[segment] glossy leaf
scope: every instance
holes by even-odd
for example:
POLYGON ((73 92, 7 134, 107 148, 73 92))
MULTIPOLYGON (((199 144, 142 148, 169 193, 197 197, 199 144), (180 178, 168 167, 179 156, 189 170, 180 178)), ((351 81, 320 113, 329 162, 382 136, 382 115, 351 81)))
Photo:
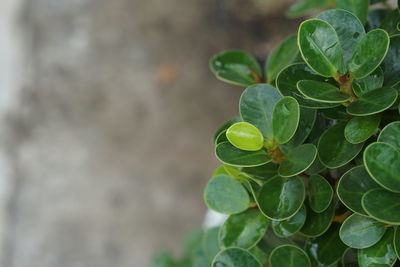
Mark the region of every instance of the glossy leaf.
POLYGON ((393 243, 395 251, 399 260, 400 260, 400 229, 398 226, 395 230, 394 237, 394 243, 393 243))
POLYGON ((275 105, 282 97, 277 90, 273 87, 269 85, 265 84, 260 84, 248 87, 243 93, 240 99, 240 114, 243 120, 252 124, 258 128, 262 133, 264 137, 268 140, 273 138, 272 117, 272 113, 275 105))
POLYGON ((214 267, 218 267, 222 266, 227 267, 262 267, 260 262, 249 252, 243 249, 239 248, 228 248, 224 250, 223 250, 217 254, 211 266, 214 267))
POLYGON ((400 150, 400 121, 396 121, 389 124, 384 127, 379 135, 378 140, 378 142, 381 142, 386 143, 391 145, 398 150, 400 150))
POLYGON ((340 225, 335 222, 330 228, 324 235, 315 238, 311 238, 307 240, 305 246, 305 250, 310 257, 311 261, 317 266, 329 266, 334 263, 338 261, 342 256, 347 248, 347 247, 340 239, 339 235, 339 231, 340 225))
POLYGON ((353 214, 346 219, 342 225, 340 229, 340 237, 343 242, 350 247, 360 249, 371 247, 379 241, 385 233, 386 229, 385 225, 371 218, 355 214, 353 214))
POLYGON ((228 139, 226 135, 226 130, 222 132, 216 137, 215 141, 215 145, 219 145, 219 144, 224 142, 228 142, 228 139))
POLYGON ((393 229, 388 229, 385 234, 378 243, 371 247, 363 249, 358 251, 358 259, 360 267, 366 267, 391 266, 395 263, 396 259, 396 255, 393 246, 393 229))
POLYGON ((296 131, 299 123, 300 110, 299 105, 296 100, 292 97, 284 97, 278 101, 275 106, 273 110, 273 117, 272 115, 273 123, 273 128, 274 138, 279 144, 283 144, 288 142, 292 138, 296 131))
POLYGON ((297 87, 297 83, 301 80, 311 80, 323 82, 332 82, 332 80, 320 76, 314 73, 306 64, 302 63, 297 63, 289 66, 281 71, 276 80, 276 84, 278 89, 282 95, 287 96, 291 96, 295 98, 298 102, 300 106, 308 108, 329 108, 334 107, 340 104, 325 103, 317 102, 307 98, 298 91, 297 87))
POLYGON ((353 159, 360 151, 362 149, 363 143, 357 144, 352 144, 346 140, 344 135, 344 131, 346 124, 345 122, 341 122, 329 128, 322 134, 318 144, 318 152, 319 158, 323 164, 329 168, 337 168, 344 165, 353 159))
POLYGON ((352 115, 357 116, 366 116, 374 114, 379 113, 389 108, 393 105, 396 100, 398 95, 397 91, 391 88, 380 88, 382 89, 377 89, 369 92, 362 96, 356 101, 351 103, 347 108, 347 112, 352 115))
POLYGON ((359 79, 363 78, 367 76, 375 70, 382 62, 385 57, 389 47, 389 35, 385 31, 380 29, 376 29, 369 32, 362 38, 356 47, 353 55, 349 63, 349 71, 351 76, 355 79, 359 79))
POLYGON ((249 123, 245 122, 238 122, 229 127, 226 133, 227 138, 231 144, 240 149, 248 151, 255 151, 260 150, 263 146, 264 141, 262 133, 253 125, 249 123))
POLYGON ((303 205, 299 211, 292 217, 286 220, 280 221, 272 221, 272 227, 275 234, 280 237, 285 238, 293 235, 299 231, 303 226, 305 222, 306 218, 306 209, 304 205, 303 205))
POLYGON ((221 227, 219 235, 220 244, 222 248, 235 247, 240 247, 245 249, 249 249, 255 246, 262 238, 265 234, 270 221, 263 215, 257 210, 251 209, 242 213, 233 215, 230 216, 221 227))
POLYGON ((280 165, 278 170, 278 174, 283 177, 291 177, 299 174, 307 169, 314 161, 317 155, 317 151, 316 147, 312 144, 303 144, 291 150, 285 155, 285 159, 283 161, 280 165))
POLYGON ((291 63, 295 59, 299 52, 297 44, 297 36, 298 35, 294 34, 285 39, 281 44, 274 49, 268 57, 266 64, 266 76, 269 82, 274 81, 281 70, 291 63))
POLYGON ((235 147, 229 142, 222 142, 216 146, 216 151, 215 149, 216 157, 223 163, 229 165, 241 167, 251 167, 263 165, 271 161, 271 159, 267 152, 263 150, 255 151, 247 151, 241 150, 235 147))
POLYGON ((242 168, 242 172, 251 175, 256 178, 259 179, 263 180, 267 180, 277 175, 279 165, 271 162, 268 163, 260 166, 254 167, 246 167, 242 168))
POLYGON ((400 34, 391 36, 389 49, 387 55, 382 64, 382 67, 384 71, 384 77, 385 85, 390 86, 394 85, 395 84, 400 81, 400 34))
POLYGON ((369 0, 336 0, 336 8, 346 10, 356 15, 363 24, 365 24, 367 20, 369 5, 369 0))
POLYGON ((298 146, 304 143, 304 142, 307 138, 312 130, 315 122, 316 120, 316 113, 317 113, 315 109, 304 108, 300 108, 300 117, 298 126, 296 131, 294 135, 288 143, 286 143, 287 146, 293 148, 298 146))
POLYGON ((211 178, 205 188, 204 195, 204 200, 207 206, 211 209, 224 214, 232 214, 239 213, 245 210, 249 207, 250 203, 250 199, 248 194, 246 190, 239 181, 227 175, 218 175, 211 178))
POLYGON ((344 61, 345 65, 347 65, 353 54, 355 48, 359 41, 365 36, 365 32, 364 27, 358 18, 351 13, 345 10, 336 10, 334 9, 323 12, 316 17, 329 23, 335 30, 338 36, 341 46, 343 50, 344 61))
POLYGON ((367 93, 376 89, 382 88, 384 81, 384 75, 382 70, 383 69, 379 67, 369 75, 361 79, 353 81, 353 85, 352 88, 355 95, 359 97, 366 94, 367 93))
POLYGON ((226 131, 229 127, 235 123, 242 121, 243 120, 239 117, 236 117, 232 119, 227 121, 222 125, 218 128, 214 135, 214 137, 213 139, 215 144, 216 144, 216 140, 221 133, 226 131))
POLYGON ((277 176, 267 181, 260 190, 258 196, 258 201, 259 207, 262 213, 269 218, 273 220, 283 220, 288 219, 293 216, 298 212, 302 205, 305 197, 305 188, 303 183, 300 178, 296 177, 290 178, 289 179, 277 176))
POLYGON ((262 76, 261 68, 257 61, 254 57, 247 53, 242 51, 235 50, 231 50, 220 53, 214 56, 210 60, 210 65, 211 71, 215 74, 217 78, 225 82, 236 85, 243 86, 247 86, 251 85, 255 83, 259 83, 262 76))
POLYGON ((297 83, 297 87, 300 92, 306 97, 313 100, 318 102, 329 103, 342 103, 347 101, 351 99, 350 95, 344 92, 339 90, 339 88, 328 83, 321 82, 309 80, 302 80, 297 83))
POLYGON ((379 221, 390 224, 400 225, 400 194, 391 192, 380 188, 369 190, 363 197, 362 200, 362 205, 367 214, 373 218, 379 221))
POLYGON ((346 140, 352 144, 356 144, 364 142, 374 134, 379 126, 380 120, 380 115, 370 115, 372 116, 355 117, 350 120, 346 125, 344 133, 346 140))
POLYGON ((275 248, 271 253, 269 259, 269 266, 272 267, 311 267, 311 263, 309 258, 307 254, 300 248, 296 246, 290 245, 283 245, 275 248))
POLYGON ((320 111, 320 114, 324 117, 330 120, 341 120, 346 119, 350 116, 349 115, 346 110, 346 108, 342 105, 340 106, 339 106, 327 109, 324 109, 320 111))
POLYGON ((378 142, 370 144, 365 150, 364 155, 364 163, 366 168, 368 172, 375 181, 380 185, 390 191, 396 192, 400 192, 400 151, 388 144, 378 142))
POLYGON ((329 228, 332 223, 334 217, 335 211, 335 205, 334 201, 332 201, 328 208, 324 211, 320 213, 317 213, 307 206, 307 216, 306 221, 300 232, 309 237, 316 237, 321 235, 325 233, 329 228))
POLYGON ((323 177, 319 175, 313 175, 308 178, 309 205, 311 209, 315 212, 320 213, 328 208, 333 198, 333 190, 331 186, 327 180, 323 177))
POLYGON ((302 23, 299 28, 298 37, 299 49, 304 60, 312 70, 325 77, 335 77, 339 73, 344 73, 343 53, 338 36, 334 28, 330 24, 325 21, 317 19, 310 19, 312 20, 307 20, 302 23))
POLYGON ((348 171, 341 177, 337 186, 337 194, 341 202, 351 210, 355 212, 363 215, 367 215, 362 206, 362 198, 365 193, 372 189, 379 188, 379 185, 375 183, 363 166, 358 166, 353 168, 348 171))

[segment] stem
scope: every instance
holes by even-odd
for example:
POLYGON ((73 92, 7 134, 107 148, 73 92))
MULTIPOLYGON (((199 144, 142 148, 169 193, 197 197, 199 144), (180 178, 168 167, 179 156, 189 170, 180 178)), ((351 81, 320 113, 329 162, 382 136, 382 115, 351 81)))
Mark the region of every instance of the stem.
POLYGON ((267 151, 270 156, 271 156, 272 160, 272 162, 280 164, 285 158, 285 156, 283 152, 281 151, 279 146, 276 146, 276 147, 267 151))
POLYGON ((248 68, 250 71, 255 82, 256 83, 262 83, 262 79, 252 68, 248 67, 248 68))
POLYGON ((348 102, 344 103, 342 103, 346 106, 350 105, 349 104, 357 99, 353 92, 352 87, 353 78, 352 78, 348 73, 343 75, 335 77, 335 80, 339 83, 340 87, 340 90, 350 95, 351 97, 351 98, 348 102))

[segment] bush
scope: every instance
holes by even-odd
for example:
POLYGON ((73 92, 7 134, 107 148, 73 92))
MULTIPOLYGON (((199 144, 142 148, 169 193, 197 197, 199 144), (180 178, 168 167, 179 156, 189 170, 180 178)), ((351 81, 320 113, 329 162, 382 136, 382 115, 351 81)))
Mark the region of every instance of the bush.
POLYGON ((301 23, 297 34, 287 37, 267 58, 264 72, 256 59, 243 51, 225 51, 214 56, 210 61, 211 70, 219 80, 246 87, 240 99, 239 116, 223 124, 214 136, 216 158, 224 164, 214 172, 204 191, 205 204, 211 209, 229 216, 223 225, 192 234, 187 242, 184 260, 175 262, 167 253, 158 257, 156 266, 231 266, 239 267, 376 266, 393 266, 400 257, 400 198, 400 108, 398 95, 400 91, 400 13, 398 9, 391 9, 383 0, 383 8, 371 8, 368 0, 306 0, 294 5, 288 12, 289 16, 300 16, 314 10, 327 8, 333 3, 337 6, 301 23))

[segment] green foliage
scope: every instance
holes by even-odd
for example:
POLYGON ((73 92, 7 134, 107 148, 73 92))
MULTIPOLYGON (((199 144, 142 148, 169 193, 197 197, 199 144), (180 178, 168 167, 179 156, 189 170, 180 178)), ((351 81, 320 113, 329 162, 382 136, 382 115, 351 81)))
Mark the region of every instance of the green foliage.
POLYGON ((215 172, 205 188, 204 199, 208 208, 221 213, 230 215, 222 226, 204 230, 186 250, 181 261, 176 261, 168 254, 160 254, 154 266, 223 266, 242 267, 338 266, 351 267, 399 266, 400 262, 400 37, 399 29, 400 15, 399 9, 391 9, 385 0, 373 0, 371 4, 381 2, 380 9, 369 8, 370 0, 302 0, 290 8, 287 14, 292 17, 310 14, 316 11, 331 8, 302 23, 297 33, 288 37, 268 55, 263 71, 255 58, 242 51, 226 51, 213 57, 210 62, 211 69, 218 79, 245 87, 239 102, 239 116, 223 124, 214 135, 215 155, 222 164, 215 172))

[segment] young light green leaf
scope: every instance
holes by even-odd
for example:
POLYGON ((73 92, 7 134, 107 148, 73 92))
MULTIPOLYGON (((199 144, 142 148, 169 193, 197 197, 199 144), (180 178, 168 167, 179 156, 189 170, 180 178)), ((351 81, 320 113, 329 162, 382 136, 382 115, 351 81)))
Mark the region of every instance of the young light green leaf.
POLYGON ((323 177, 319 175, 313 175, 307 180, 309 181, 308 185, 309 199, 309 205, 312 210, 317 213, 321 213, 328 208, 333 198, 333 190, 331 186, 327 180, 323 177))
POLYGON ((264 137, 268 140, 273 139, 272 113, 275 105, 282 97, 277 90, 273 87, 269 85, 265 84, 259 84, 248 87, 241 95, 239 109, 240 107, 240 114, 243 120, 256 126, 262 133, 264 137))
POLYGON ((336 0, 336 8, 346 10, 356 15, 363 24, 365 24, 367 20, 368 13, 369 7, 369 0, 336 0))
POLYGON ((236 117, 232 119, 227 121, 216 130, 218 131, 215 132, 213 140, 214 140, 214 144, 217 144, 217 139, 221 134, 222 132, 226 132, 226 131, 229 127, 235 123, 242 121, 243 120, 239 117, 236 117))
POLYGON ((262 213, 269 218, 273 220, 284 220, 288 219, 293 216, 298 212, 302 205, 305 197, 305 188, 303 183, 300 178, 296 177, 290 178, 289 179, 277 176, 266 182, 260 190, 258 196, 258 201, 259 207, 262 213))
POLYGON ((251 167, 260 166, 265 164, 271 161, 271 158, 267 152, 263 150, 255 151, 247 151, 241 150, 235 147, 229 142, 222 142, 216 146, 215 151, 216 156, 222 163, 233 166, 242 167, 251 167))
POLYGON ((222 248, 235 247, 240 247, 245 249, 249 249, 255 246, 262 239, 265 234, 270 221, 265 216, 261 214, 259 210, 251 209, 239 214, 231 215, 224 223, 221 227, 219 234, 220 245, 222 248))
POLYGON ((377 115, 370 115, 372 116, 355 117, 350 120, 346 125, 344 133, 346 140, 352 144, 356 144, 364 142, 374 134, 379 126, 381 116, 377 115))
POLYGON ((288 142, 292 138, 296 131, 298 126, 300 115, 300 109, 299 105, 296 100, 292 97, 284 97, 276 103, 274 108, 272 117, 274 138, 279 144, 283 144, 288 142))
POLYGON ((377 243, 381 239, 385 232, 386 228, 384 224, 377 221, 368 217, 363 216, 356 214, 351 214, 343 223, 340 229, 340 237, 343 242, 350 247, 358 249, 361 249, 370 247, 377 243))
POLYGON ((211 267, 218 267, 222 266, 233 267, 262 267, 261 263, 249 252, 248 251, 241 248, 228 248, 226 249, 221 251, 217 254, 212 263, 211 267))
POLYGON ((283 245, 275 248, 271 253, 269 259, 269 266, 272 267, 311 267, 311 263, 309 258, 307 254, 300 248, 296 246, 292 245, 283 245))
POLYGON ((300 92, 306 97, 313 100, 318 102, 329 103, 342 103, 347 101, 351 99, 351 95, 339 90, 339 88, 328 83, 309 80, 302 80, 297 83, 297 87, 300 92))
POLYGON ((379 142, 376 142, 371 144, 365 149, 364 154, 364 163, 366 168, 368 172, 375 181, 380 185, 386 189, 390 191, 400 193, 400 151, 388 144, 379 142))
POLYGON ((400 150, 400 121, 395 121, 385 126, 380 133, 377 141, 389 144, 396 148, 398 150, 400 150))
POLYGON ((306 205, 307 209, 307 216, 306 221, 300 231, 303 234, 308 237, 315 237, 323 235, 328 229, 332 223, 334 217, 335 211, 335 205, 334 201, 331 201, 331 203, 328 208, 324 211, 320 213, 317 213, 313 211, 310 207, 306 205))
POLYGON ((356 47, 353 55, 349 63, 349 71, 351 76, 355 79, 359 79, 363 78, 367 76, 375 70, 382 62, 385 57, 388 50, 390 41, 389 36, 384 30, 380 29, 376 29, 369 32, 362 38, 356 47))
POLYGON ((274 81, 280 71, 288 65, 293 62, 293 61, 297 56, 299 51, 297 44, 297 35, 293 34, 287 38, 278 46, 273 50, 266 61, 266 67, 265 65, 266 72, 266 76, 269 82, 274 81))
POLYGON ((307 20, 302 23, 299 28, 298 37, 299 48, 303 58, 310 68, 319 74, 325 77, 335 77, 339 74, 343 74, 345 70, 344 68, 343 53, 338 36, 334 28, 330 24, 325 21, 317 19, 310 19, 312 20, 307 20))
POLYGON ((317 151, 316 147, 312 144, 304 144, 290 150, 285 156, 283 161, 280 165, 278 170, 278 174, 283 177, 290 177, 295 176, 306 170, 314 161, 317 155, 317 151))
POLYGON ((390 86, 394 85, 395 84, 400 81, 400 34, 399 34, 392 36, 390 39, 390 44, 389 49, 387 55, 382 63, 382 67, 384 71, 384 75, 385 85, 390 86))
POLYGON ((382 188, 377 188, 369 191, 363 196, 362 201, 362 205, 367 214, 373 218, 381 222, 394 225, 400 225, 400 194, 391 192, 386 190, 382 188))
POLYGON ((306 218, 306 209, 304 205, 303 205, 299 211, 292 217, 286 220, 280 221, 272 221, 272 228, 275 234, 280 237, 285 238, 293 235, 299 231, 303 226, 305 222, 306 218))
POLYGON ((243 86, 248 86, 256 83, 260 83, 262 75, 261 68, 257 61, 254 57, 247 53, 242 51, 234 50, 230 50, 232 51, 227 51, 217 54, 210 59, 210 65, 211 71, 215 74, 217 78, 225 82, 236 85, 243 86))
POLYGON ((231 144, 240 149, 248 151, 255 151, 260 150, 263 146, 264 141, 262 133, 253 125, 249 123, 245 122, 238 122, 229 127, 226 133, 227 138, 231 144))

